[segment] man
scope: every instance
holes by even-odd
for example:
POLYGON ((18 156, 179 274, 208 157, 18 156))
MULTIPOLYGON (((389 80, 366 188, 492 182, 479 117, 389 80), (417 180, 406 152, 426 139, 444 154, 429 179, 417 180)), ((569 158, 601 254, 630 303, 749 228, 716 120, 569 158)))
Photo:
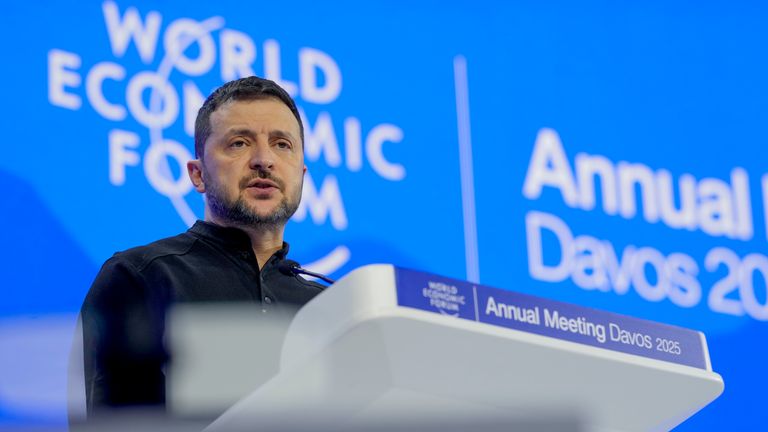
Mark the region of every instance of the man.
POLYGON ((164 342, 167 310, 172 304, 191 302, 248 302, 259 305, 264 312, 298 308, 320 292, 323 286, 280 271, 279 265, 286 257, 288 246, 283 240, 285 225, 299 204, 305 170, 303 151, 303 127, 296 105, 287 93, 274 82, 254 76, 227 83, 212 93, 199 110, 195 127, 195 159, 187 163, 187 171, 196 191, 205 195, 205 221, 199 221, 185 233, 116 254, 105 263, 86 297, 81 312, 84 339, 86 399, 89 416, 105 408, 129 406, 163 406, 165 402, 165 368, 168 356, 164 342))

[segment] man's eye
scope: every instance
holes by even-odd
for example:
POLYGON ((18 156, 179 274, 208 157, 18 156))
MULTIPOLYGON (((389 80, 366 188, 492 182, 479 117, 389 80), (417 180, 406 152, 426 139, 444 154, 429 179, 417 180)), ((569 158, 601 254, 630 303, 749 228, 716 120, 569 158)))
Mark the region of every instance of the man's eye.
POLYGON ((277 147, 283 149, 289 149, 292 147, 290 143, 286 141, 278 141, 276 144, 277 147))
POLYGON ((235 141, 230 144, 231 147, 242 147, 246 145, 246 144, 244 141, 240 140, 236 141, 235 141))

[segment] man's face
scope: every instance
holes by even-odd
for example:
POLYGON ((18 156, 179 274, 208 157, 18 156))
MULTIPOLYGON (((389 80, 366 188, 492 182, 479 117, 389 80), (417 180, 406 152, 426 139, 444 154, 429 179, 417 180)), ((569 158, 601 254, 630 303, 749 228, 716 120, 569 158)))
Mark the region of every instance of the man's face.
POLYGON ((190 176, 198 191, 206 195, 207 204, 214 222, 247 226, 284 225, 297 208, 299 204, 305 167, 298 123, 289 108, 279 100, 270 98, 250 101, 231 101, 224 104, 211 114, 211 134, 206 141, 202 161, 191 161, 189 167, 190 176))

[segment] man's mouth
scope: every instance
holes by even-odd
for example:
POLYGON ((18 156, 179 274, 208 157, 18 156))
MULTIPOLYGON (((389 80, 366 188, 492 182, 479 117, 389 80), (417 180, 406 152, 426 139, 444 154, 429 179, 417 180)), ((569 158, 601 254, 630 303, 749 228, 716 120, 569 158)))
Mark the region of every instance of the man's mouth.
POLYGON ((265 189, 264 190, 275 188, 273 189, 279 189, 279 185, 273 181, 268 179, 255 179, 247 183, 247 188, 265 189))

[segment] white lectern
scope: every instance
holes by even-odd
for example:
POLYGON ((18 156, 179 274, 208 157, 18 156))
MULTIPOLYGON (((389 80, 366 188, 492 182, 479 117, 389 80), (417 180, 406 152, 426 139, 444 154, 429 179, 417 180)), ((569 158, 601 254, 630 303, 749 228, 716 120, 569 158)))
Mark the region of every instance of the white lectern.
POLYGON ((306 305, 295 317, 284 342, 279 374, 231 407, 208 427, 208 431, 252 429, 263 419, 277 416, 330 419, 356 423, 440 419, 444 421, 475 419, 501 419, 550 412, 574 412, 589 431, 631 431, 670 430, 716 398, 724 389, 723 379, 712 371, 703 333, 693 331, 385 265, 371 265, 353 271, 306 305))

